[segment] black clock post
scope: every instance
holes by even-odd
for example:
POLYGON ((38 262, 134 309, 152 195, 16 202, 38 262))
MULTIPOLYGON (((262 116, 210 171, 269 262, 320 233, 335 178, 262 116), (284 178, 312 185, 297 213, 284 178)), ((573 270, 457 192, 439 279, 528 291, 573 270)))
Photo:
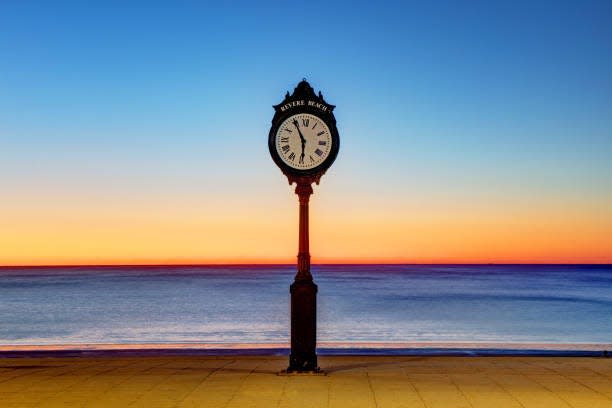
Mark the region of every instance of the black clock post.
POLYGON ((283 372, 288 374, 311 373, 321 373, 317 363, 316 346, 316 302, 317 286, 314 282, 310 269, 309 234, 309 200, 313 192, 312 183, 318 184, 321 177, 335 160, 339 149, 339 137, 334 116, 332 112, 335 106, 326 103, 321 93, 317 95, 304 78, 295 89, 291 96, 288 91, 283 102, 274 106, 275 112, 269 134, 268 142, 270 153, 274 161, 287 177, 290 185, 296 183, 295 193, 299 196, 299 247, 297 259, 297 272, 290 288, 291 300, 291 351, 288 368, 283 372))

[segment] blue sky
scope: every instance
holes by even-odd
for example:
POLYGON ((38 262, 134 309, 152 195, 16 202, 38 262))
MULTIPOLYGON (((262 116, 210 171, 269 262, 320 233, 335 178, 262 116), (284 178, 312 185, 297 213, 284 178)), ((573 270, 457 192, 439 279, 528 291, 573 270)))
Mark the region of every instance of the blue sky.
MULTIPOLYGON (((342 145, 339 158, 320 188, 325 192, 322 202, 330 206, 364 196, 364 206, 380 211, 420 199, 426 205, 442 202, 470 204, 474 200, 498 206, 521 197, 538 205, 569 202, 584 210, 612 202, 612 3, 606 1, 546 2, 343 2, 210 2, 102 2, 92 5, 79 2, 2 2, 0 8, 0 181, 14 208, 53 196, 121 197, 122 202, 143 203, 165 194, 186 198, 199 193, 219 202, 263 194, 290 193, 268 155, 266 140, 274 105, 305 76, 336 108, 342 145)), ((593 222, 608 223, 612 218, 610 211, 600 211, 593 222)))

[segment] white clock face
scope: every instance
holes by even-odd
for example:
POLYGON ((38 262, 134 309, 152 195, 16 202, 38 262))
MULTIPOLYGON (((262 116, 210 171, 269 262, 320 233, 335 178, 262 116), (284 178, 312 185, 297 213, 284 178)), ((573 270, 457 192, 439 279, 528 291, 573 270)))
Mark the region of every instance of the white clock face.
POLYGON ((321 119, 314 115, 310 114, 296 114, 285 120, 279 127, 276 134, 276 149, 281 159, 288 165, 296 169, 305 170, 314 168, 321 164, 329 155, 331 151, 332 138, 328 127, 321 119))

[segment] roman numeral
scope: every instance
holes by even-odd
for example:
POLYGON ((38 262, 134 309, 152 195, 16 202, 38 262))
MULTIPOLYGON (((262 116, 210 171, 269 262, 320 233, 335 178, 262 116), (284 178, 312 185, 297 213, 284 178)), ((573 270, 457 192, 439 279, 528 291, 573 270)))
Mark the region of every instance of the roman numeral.
POLYGON ((286 145, 282 146, 282 150, 285 154, 286 153, 289 151, 290 147, 289 145, 286 145))
POLYGON ((302 164, 303 164, 304 160, 304 156, 302 154, 299 159, 299 163, 302 164))
POLYGON ((290 128, 285 128, 284 130, 290 133, 292 133, 292 130, 288 129, 290 128))
POLYGON ((319 141, 318 143, 319 145, 323 145, 323 146, 327 144, 327 142, 325 141, 319 141))
POLYGON ((324 134, 325 132, 326 131, 322 131, 318 133, 317 132, 317 136, 320 136, 324 134))
POLYGON ((307 118, 303 119, 302 120, 303 126, 308 127, 309 125, 309 119, 307 118))
POLYGON ((295 157, 295 153, 293 152, 292 151, 288 158, 292 161, 294 161, 295 157))
POLYGON ((289 143, 289 138, 287 137, 281 137, 280 141, 282 142, 280 143, 289 143))
POLYGON ((311 162, 315 162, 315 159, 310 155, 309 157, 311 162))
POLYGON ((319 122, 315 122, 315 123, 312 128, 314 130, 318 123, 319 122))
POLYGON ((323 155, 323 151, 321 151, 321 150, 317 148, 315 151, 315 152, 318 156, 322 156, 323 155))

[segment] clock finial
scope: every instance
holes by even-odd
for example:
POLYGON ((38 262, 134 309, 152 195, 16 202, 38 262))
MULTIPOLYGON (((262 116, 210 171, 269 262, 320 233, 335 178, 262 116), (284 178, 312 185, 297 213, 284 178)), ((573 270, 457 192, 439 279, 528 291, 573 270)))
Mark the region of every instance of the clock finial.
POLYGON ((299 82, 294 91, 293 96, 293 97, 300 98, 305 98, 316 97, 314 90, 311 86, 306 80, 304 77, 301 82, 299 82))

